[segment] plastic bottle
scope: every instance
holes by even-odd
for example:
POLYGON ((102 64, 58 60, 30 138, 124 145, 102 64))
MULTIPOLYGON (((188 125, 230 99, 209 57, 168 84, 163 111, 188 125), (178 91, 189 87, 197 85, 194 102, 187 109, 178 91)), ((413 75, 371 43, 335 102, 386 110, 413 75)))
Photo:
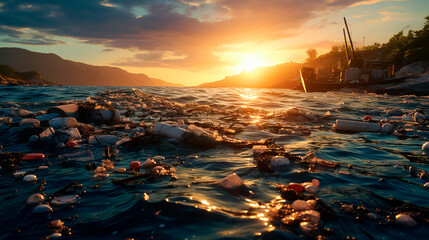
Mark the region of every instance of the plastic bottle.
POLYGON ((361 132, 380 132, 381 130, 381 125, 377 123, 364 122, 358 121, 347 120, 337 119, 336 122, 336 130, 339 131, 361 132))
POLYGON ((96 109, 91 112, 89 120, 93 122, 101 122, 99 123, 105 122, 109 123, 110 122, 120 122, 121 120, 120 112, 116 110, 115 110, 96 109))
POLYGON ((63 128, 71 128, 77 126, 78 124, 77 120, 73 117, 62 117, 58 118, 54 118, 49 121, 49 125, 54 128, 58 129, 63 128))
POLYGON ((92 135, 94 136, 90 136, 88 140, 89 143, 95 145, 100 144, 108 146, 115 145, 121 138, 118 137, 113 135, 92 135))
POLYGON ((165 123, 159 122, 155 125, 154 129, 157 134, 165 137, 175 139, 181 141, 185 140, 184 139, 184 137, 187 131, 185 129, 167 124, 165 123))

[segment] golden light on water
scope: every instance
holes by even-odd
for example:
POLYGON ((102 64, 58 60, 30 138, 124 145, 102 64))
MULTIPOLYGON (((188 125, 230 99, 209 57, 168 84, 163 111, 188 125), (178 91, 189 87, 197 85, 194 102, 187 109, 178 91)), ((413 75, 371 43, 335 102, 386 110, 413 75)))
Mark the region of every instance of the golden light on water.
POLYGON ((239 94, 239 97, 240 95, 243 99, 250 100, 255 100, 259 97, 258 96, 254 94, 250 94, 250 93, 248 94, 239 94))

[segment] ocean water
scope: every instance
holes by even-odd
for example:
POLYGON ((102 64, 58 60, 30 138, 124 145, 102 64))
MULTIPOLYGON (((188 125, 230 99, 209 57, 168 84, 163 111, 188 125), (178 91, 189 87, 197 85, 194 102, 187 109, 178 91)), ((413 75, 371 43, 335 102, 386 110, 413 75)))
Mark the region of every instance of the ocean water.
POLYGON ((102 91, 113 90, 98 98, 110 97, 108 101, 114 101, 116 94, 124 90, 119 107, 124 115, 136 102, 126 102, 127 91, 149 93, 174 107, 174 111, 185 110, 185 115, 163 114, 172 109, 154 104, 155 110, 145 117, 129 116, 130 120, 150 124, 161 119, 175 121, 182 119, 190 122, 211 123, 237 129, 236 138, 250 140, 273 138, 276 143, 295 155, 303 156, 309 151, 315 152, 318 158, 342 164, 340 168, 316 167, 296 163, 269 173, 258 170, 251 148, 234 148, 223 145, 206 149, 181 144, 172 150, 161 150, 158 145, 148 144, 137 150, 120 148, 118 155, 113 161, 116 167, 128 167, 131 161, 143 161, 157 155, 165 156, 163 163, 172 165, 176 170, 175 178, 165 177, 143 180, 124 186, 114 185, 112 179, 127 178, 127 174, 110 172, 109 179, 93 180, 93 172, 85 169, 86 164, 95 162, 100 166, 104 156, 104 147, 83 145, 93 153, 93 158, 79 161, 65 161, 57 156, 73 150, 28 144, 15 138, 5 126, 0 132, 4 152, 46 153, 47 159, 42 162, 24 162, 19 170, 28 171, 48 163, 50 168, 36 171, 38 182, 26 183, 3 170, 0 177, 0 239, 44 239, 55 231, 48 226, 51 220, 61 219, 72 233, 63 239, 294 239, 306 238, 347 239, 424 239, 429 232, 429 191, 422 186, 429 181, 422 173, 429 171, 429 157, 422 154, 422 145, 428 141, 427 126, 403 125, 400 134, 360 133, 335 133, 329 129, 337 118, 362 120, 367 115, 376 120, 388 119, 396 108, 396 114, 411 114, 417 111, 429 113, 429 97, 379 95, 363 93, 344 92, 310 93, 279 89, 143 87, 129 88, 114 87, 50 86, 46 87, 0 87, 0 108, 20 108, 37 113, 61 104, 82 102, 102 91), (281 201, 281 194, 275 186, 295 182, 310 182, 313 178, 320 181, 319 191, 310 196, 317 198, 321 221, 314 235, 305 235, 298 225, 286 225, 271 215, 282 206, 286 206, 292 202, 281 201), (74 204, 52 205, 53 212, 49 214, 33 214, 33 206, 25 204, 28 197, 36 192, 51 195, 74 180, 79 184, 66 192, 78 196, 74 204), (234 172, 241 177, 246 187, 247 193, 230 192, 218 187, 218 182, 234 172), (396 223, 394 216, 399 213, 407 213, 417 221, 417 226, 407 227, 396 223), (278 133, 279 128, 296 129, 299 125, 311 131, 310 135, 278 133), (291 114, 292 107, 299 114, 291 114), (329 111, 331 116, 324 116, 329 111))

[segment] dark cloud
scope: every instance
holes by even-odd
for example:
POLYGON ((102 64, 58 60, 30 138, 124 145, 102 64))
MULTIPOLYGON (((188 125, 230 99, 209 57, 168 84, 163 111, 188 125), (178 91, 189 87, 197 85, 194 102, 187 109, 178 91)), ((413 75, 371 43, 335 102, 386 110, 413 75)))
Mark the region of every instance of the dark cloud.
POLYGON ((66 44, 65 42, 58 40, 55 39, 45 35, 45 34, 36 31, 30 30, 17 30, 9 27, 1 26, 0 27, 0 34, 7 36, 1 39, 2 42, 21 44, 28 45, 51 45, 66 44))
MULTIPOLYGON (((224 44, 233 44, 250 41, 259 42, 275 40, 284 38, 318 13, 325 11, 334 11, 360 1, 357 0, 220 0, 207 1, 201 0, 124 0, 99 1, 83 0, 64 1, 58 0, 43 0, 21 1, 9 0, 2 3, 0 18, 0 25, 12 28, 29 28, 49 36, 60 36, 77 38, 86 43, 95 44, 101 44, 109 48, 137 49, 155 52, 173 51, 177 53, 184 52, 187 57, 182 60, 174 59, 166 60, 159 59, 161 64, 178 67, 187 66, 187 62, 192 62, 195 57, 200 57, 212 64, 221 64, 216 56, 211 53, 214 49, 224 44), (136 9, 145 9, 143 16, 136 16, 136 9)), ((12 32, 7 34, 10 40, 23 41, 22 37, 15 37, 12 32)), ((135 60, 148 61, 137 56, 135 60)), ((46 36, 46 40, 54 39, 46 36)), ((198 64, 205 68, 206 64, 198 64)))
POLYGON ((103 49, 102 52, 110 52, 115 51, 115 49, 109 48, 105 49, 103 49))

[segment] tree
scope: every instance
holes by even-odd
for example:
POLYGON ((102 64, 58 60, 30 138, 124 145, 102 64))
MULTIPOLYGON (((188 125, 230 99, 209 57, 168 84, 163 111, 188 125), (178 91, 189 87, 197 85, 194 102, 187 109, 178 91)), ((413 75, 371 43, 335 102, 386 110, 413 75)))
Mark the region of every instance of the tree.
POLYGON ((313 48, 310 48, 307 50, 308 60, 314 60, 317 56, 317 50, 313 48))

